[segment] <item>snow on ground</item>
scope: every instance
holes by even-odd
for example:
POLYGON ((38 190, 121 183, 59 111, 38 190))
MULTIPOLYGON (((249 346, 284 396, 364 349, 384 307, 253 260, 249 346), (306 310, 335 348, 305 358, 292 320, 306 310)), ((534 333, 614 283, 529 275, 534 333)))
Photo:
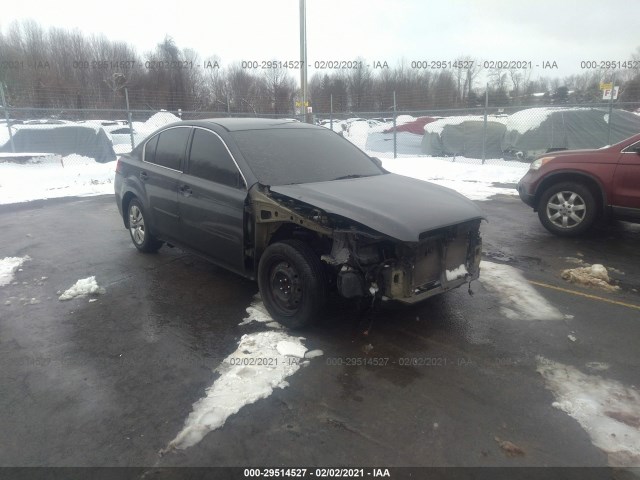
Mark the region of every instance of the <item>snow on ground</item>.
POLYGON ((541 295, 532 286, 522 275, 520 271, 508 265, 482 261, 480 267, 480 281, 485 288, 495 294, 500 304, 500 311, 506 317, 513 320, 559 320, 565 317, 541 295))
MULTIPOLYGON (((495 194, 517 195, 516 188, 495 187, 494 183, 505 184, 511 183, 516 184, 529 168, 529 164, 506 161, 499 159, 491 160, 491 163, 479 164, 477 159, 468 159, 464 157, 456 157, 455 161, 447 157, 404 157, 392 158, 381 158, 384 168, 391 172, 435 183, 455 190, 473 200, 486 200, 495 194)), ((371 155, 375 156, 375 152, 367 152, 371 155)))
POLYGON ((248 317, 239 325, 245 325, 254 321, 277 326, 281 329, 243 335, 235 352, 228 356, 215 371, 220 374, 211 387, 206 389, 205 396, 193 404, 193 408, 186 420, 183 428, 173 440, 159 453, 164 454, 176 449, 186 449, 199 443, 209 432, 222 427, 230 416, 236 413, 244 406, 268 397, 275 388, 285 388, 289 385, 286 379, 298 371, 300 367, 308 364, 310 359, 323 355, 321 350, 308 351, 302 342, 305 338, 289 335, 268 314, 257 294, 247 309, 248 317))
MULTIPOLYGON (((101 164, 89 158, 73 155, 62 158, 58 156, 52 155, 23 164, 0 163, 0 204, 23 202, 38 199, 54 198, 68 196, 87 196, 113 193, 113 180, 116 162, 101 164), (29 179, 28 183, 23 182, 25 178, 29 179)), ((381 158, 385 168, 391 172, 433 182, 453 189, 474 200, 485 200, 496 194, 518 195, 516 189, 494 186, 494 183, 516 183, 528 169, 528 164, 497 159, 481 166, 477 160, 463 157, 450 158, 446 157, 402 156, 398 158, 381 158)), ((369 151, 369 155, 376 156, 379 152, 369 151)))
POLYGON ((14 277, 14 274, 25 261, 32 260, 28 255, 24 257, 6 257, 0 260, 0 287, 11 283, 14 277))
POLYGON ((82 297, 93 294, 105 294, 105 289, 99 286, 94 275, 83 279, 80 279, 72 286, 59 296, 59 300, 63 301, 72 299, 78 297, 82 297))
POLYGON ((640 393, 635 389, 626 386, 617 381, 603 378, 597 375, 588 375, 571 366, 552 361, 542 357, 537 357, 537 370, 544 378, 547 388, 551 390, 556 400, 552 406, 566 413, 576 420, 589 435, 593 444, 609 454, 609 462, 611 466, 625 467, 640 466, 640 393))
POLYGON ((243 326, 253 322, 263 323, 268 327, 272 328, 283 329, 282 325, 274 321, 267 311, 261 299, 260 293, 257 293, 254 297, 249 307, 246 309, 248 316, 243 319, 239 326, 243 326))
POLYGON ((47 156, 22 164, 5 162, 0 164, 0 204, 16 203, 39 199, 54 198, 69 196, 83 196, 107 194, 114 194, 113 183, 116 161, 102 164, 90 158, 74 154, 62 158, 56 155, 47 156))

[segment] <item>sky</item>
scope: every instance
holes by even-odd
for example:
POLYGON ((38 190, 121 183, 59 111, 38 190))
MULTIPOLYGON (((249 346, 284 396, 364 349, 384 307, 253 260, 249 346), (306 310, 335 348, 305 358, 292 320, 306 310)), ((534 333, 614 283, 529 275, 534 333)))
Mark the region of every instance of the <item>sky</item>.
MULTIPOLYGON (((413 61, 451 61, 462 55, 469 55, 477 61, 531 61, 532 78, 539 76, 558 77, 583 72, 581 61, 628 60, 640 46, 638 31, 623 19, 640 19, 640 2, 636 0, 539 0, 531 2, 496 0, 307 0, 307 55, 311 74, 316 61, 347 61, 362 57, 369 64, 385 61, 392 67, 404 61, 409 67, 413 61), (543 62, 556 62, 558 69, 542 69, 543 62)), ((235 0, 231 2, 210 1, 202 4, 191 2, 170 8, 157 2, 139 0, 129 3, 94 3, 70 0, 12 2, 10 10, 4 8, 0 28, 5 34, 12 20, 32 19, 45 27, 77 28, 88 34, 105 34, 109 39, 126 41, 143 53, 150 50, 169 34, 180 48, 193 48, 204 58, 215 55, 221 58, 223 67, 235 61, 296 60, 300 59, 299 34, 299 0, 235 0)))

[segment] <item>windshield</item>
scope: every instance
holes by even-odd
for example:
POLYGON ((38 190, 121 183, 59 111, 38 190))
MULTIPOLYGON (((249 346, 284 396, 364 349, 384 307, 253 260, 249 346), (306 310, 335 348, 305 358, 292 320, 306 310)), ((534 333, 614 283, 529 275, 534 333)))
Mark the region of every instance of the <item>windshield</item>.
POLYGON ((237 131, 231 133, 236 143, 259 182, 266 185, 280 185, 329 181, 344 178, 379 175, 383 172, 371 159, 352 143, 325 129, 279 128, 275 129, 237 131))

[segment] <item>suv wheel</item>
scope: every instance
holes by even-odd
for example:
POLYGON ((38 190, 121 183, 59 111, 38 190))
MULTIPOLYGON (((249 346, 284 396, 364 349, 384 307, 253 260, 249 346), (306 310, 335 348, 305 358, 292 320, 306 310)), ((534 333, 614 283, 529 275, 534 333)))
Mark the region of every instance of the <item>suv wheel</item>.
POLYGON ((326 301, 326 283, 323 267, 318 256, 309 246, 298 240, 287 240, 270 245, 261 256, 258 271, 258 279, 259 287, 263 301, 268 311, 275 320, 287 327, 294 329, 308 326, 316 320, 326 301))
POLYGON ((133 198, 129 204, 128 209, 128 223, 130 235, 135 246, 139 251, 146 253, 152 253, 157 251, 162 246, 162 242, 153 237, 149 231, 145 212, 140 201, 136 198, 133 198))
POLYGON ((592 226, 597 216, 597 206, 592 192, 583 184, 575 182, 560 182, 550 187, 541 195, 538 207, 538 216, 543 226, 552 233, 561 236, 574 236, 582 234, 592 226))

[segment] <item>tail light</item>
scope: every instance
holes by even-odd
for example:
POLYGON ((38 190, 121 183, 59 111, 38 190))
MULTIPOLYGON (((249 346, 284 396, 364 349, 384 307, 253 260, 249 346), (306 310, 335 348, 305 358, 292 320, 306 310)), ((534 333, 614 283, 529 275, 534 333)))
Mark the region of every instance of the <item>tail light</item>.
POLYGON ((123 164, 120 157, 119 158, 118 156, 115 170, 117 174, 123 174, 123 164))

